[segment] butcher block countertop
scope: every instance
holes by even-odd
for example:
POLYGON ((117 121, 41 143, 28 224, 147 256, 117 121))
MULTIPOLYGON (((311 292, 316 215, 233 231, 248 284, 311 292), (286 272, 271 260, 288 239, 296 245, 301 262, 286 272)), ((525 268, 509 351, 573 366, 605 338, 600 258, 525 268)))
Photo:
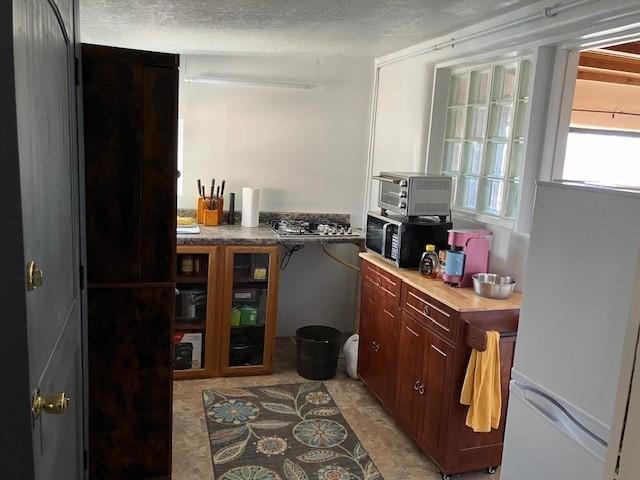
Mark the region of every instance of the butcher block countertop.
POLYGON ((434 280, 425 278, 416 270, 398 268, 391 264, 374 252, 362 252, 358 255, 363 259, 388 272, 398 278, 403 282, 419 290, 459 312, 476 312, 506 310, 520 310, 522 298, 521 293, 515 292, 509 299, 492 299, 479 296, 470 288, 460 288, 448 286, 442 280, 434 280))

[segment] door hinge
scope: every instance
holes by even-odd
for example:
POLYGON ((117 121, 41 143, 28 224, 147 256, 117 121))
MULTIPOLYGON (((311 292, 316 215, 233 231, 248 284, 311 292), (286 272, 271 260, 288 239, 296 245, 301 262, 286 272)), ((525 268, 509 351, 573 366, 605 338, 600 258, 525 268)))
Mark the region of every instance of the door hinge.
POLYGON ((83 290, 84 290, 85 287, 83 286, 85 285, 84 278, 84 266, 82 265, 81 264, 79 268, 80 282, 80 289, 83 290))
POLYGON ((75 85, 78 86, 79 86, 79 80, 80 82, 79 75, 79 58, 76 56, 74 56, 74 71, 75 85))
POLYGON ((84 471, 87 471, 88 467, 88 454, 87 450, 83 450, 83 467, 84 471))

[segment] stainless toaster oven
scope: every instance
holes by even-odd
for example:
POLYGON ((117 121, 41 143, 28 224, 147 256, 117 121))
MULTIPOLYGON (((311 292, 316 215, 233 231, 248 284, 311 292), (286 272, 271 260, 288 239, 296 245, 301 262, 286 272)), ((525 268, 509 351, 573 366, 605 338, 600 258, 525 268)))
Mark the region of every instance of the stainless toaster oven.
POLYGON ((380 182, 379 188, 378 205, 382 210, 383 215, 389 212, 405 217, 438 216, 444 221, 444 217, 450 216, 451 191, 452 181, 450 177, 439 175, 428 175, 412 172, 381 172, 378 176, 372 177, 380 182))

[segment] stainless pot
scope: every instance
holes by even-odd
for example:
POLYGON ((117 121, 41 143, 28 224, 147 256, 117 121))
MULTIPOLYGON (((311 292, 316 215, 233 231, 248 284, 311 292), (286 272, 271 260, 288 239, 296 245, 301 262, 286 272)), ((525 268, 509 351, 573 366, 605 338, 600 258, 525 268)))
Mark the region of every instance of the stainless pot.
POLYGON ((204 318, 206 307, 207 294, 201 289, 176 289, 176 321, 192 321, 204 318))

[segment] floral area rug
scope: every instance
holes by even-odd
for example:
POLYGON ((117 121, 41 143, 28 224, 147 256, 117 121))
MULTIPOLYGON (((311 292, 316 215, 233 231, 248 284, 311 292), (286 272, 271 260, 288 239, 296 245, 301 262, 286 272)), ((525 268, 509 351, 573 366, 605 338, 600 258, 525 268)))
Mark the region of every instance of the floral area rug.
POLYGON ((323 384, 318 381, 298 384, 245 388, 222 388, 203 391, 204 404, 213 458, 215 480, 383 480, 381 476, 365 450, 347 423, 323 384))

